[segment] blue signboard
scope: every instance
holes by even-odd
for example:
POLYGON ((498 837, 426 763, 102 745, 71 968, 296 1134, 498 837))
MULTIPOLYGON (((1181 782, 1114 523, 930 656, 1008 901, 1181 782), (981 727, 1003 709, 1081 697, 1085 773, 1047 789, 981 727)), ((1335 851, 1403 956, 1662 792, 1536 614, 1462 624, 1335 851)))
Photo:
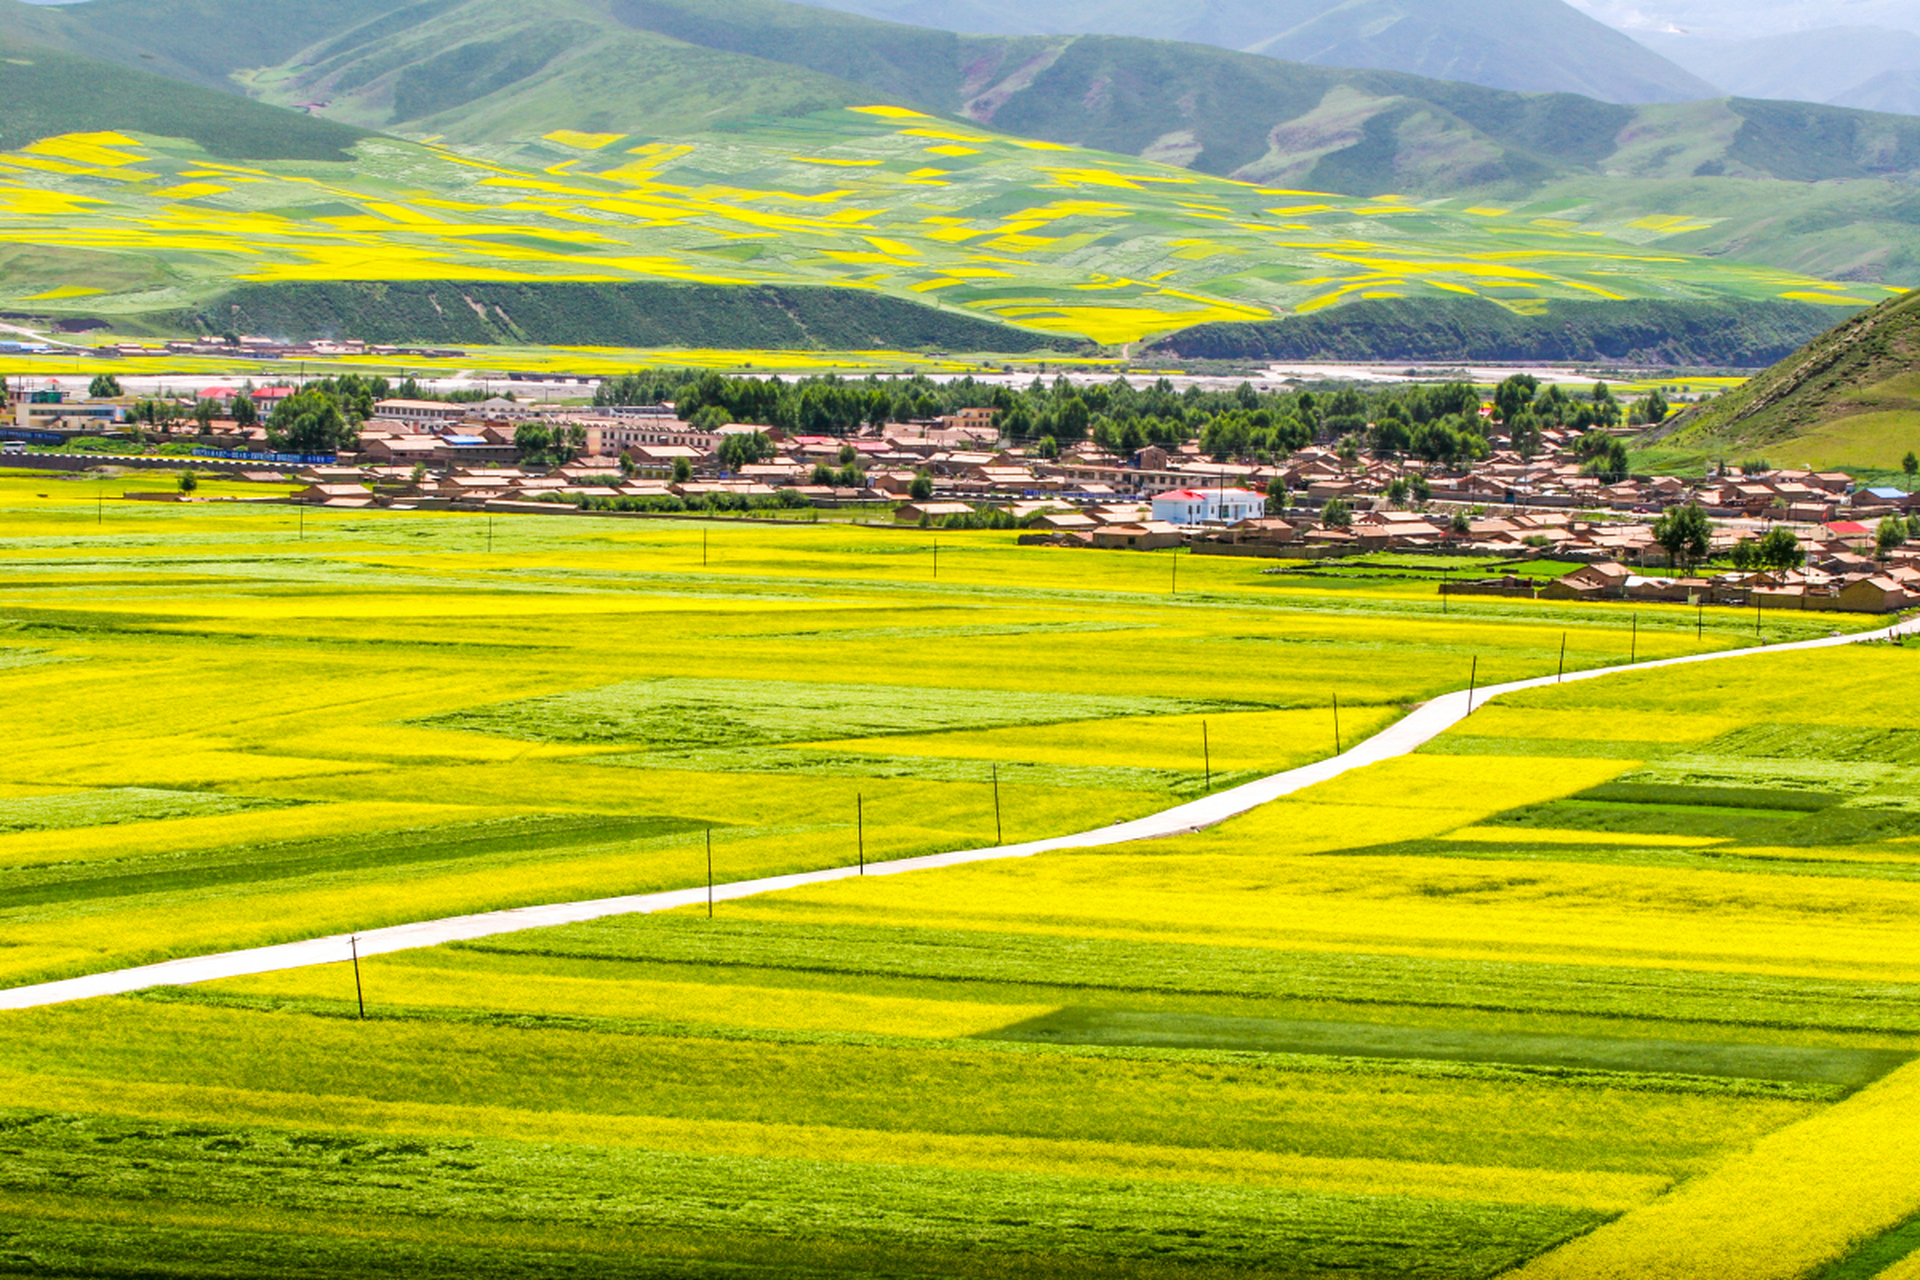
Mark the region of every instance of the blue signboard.
POLYGON ((335 465, 338 460, 336 455, 300 455, 280 453, 267 453, 211 449, 196 449, 196 456, 232 460, 301 465, 335 465))

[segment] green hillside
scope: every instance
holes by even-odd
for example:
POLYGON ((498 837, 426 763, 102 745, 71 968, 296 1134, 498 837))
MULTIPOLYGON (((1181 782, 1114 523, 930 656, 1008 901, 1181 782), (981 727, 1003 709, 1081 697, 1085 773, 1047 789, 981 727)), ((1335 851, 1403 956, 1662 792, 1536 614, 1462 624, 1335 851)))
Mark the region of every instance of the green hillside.
MULTIPOLYGON (((1777 270, 1669 253, 1632 222, 1566 223, 1456 202, 1347 197, 1231 182, 1152 163, 997 134, 895 107, 840 109, 673 141, 566 130, 492 155, 376 137, 357 143, 352 164, 216 162, 194 145, 113 132, 60 136, 0 156, 19 177, 0 185, 0 233, 16 252, 0 282, 0 307, 20 313, 122 322, 199 312, 238 285, 440 282, 459 284, 835 286, 1032 332, 994 340, 991 349, 1018 350, 1036 333, 1119 346, 1217 321, 1257 322, 1369 300, 1481 298, 1513 315, 1546 317, 1554 301, 1817 302, 1831 313, 1863 306, 1875 293, 1777 270)), ((652 342, 652 328, 585 337, 558 310, 534 308, 546 321, 519 330, 530 341, 652 342)), ((957 341, 938 328, 903 327, 939 347, 957 341)), ((701 329, 684 327, 679 340, 699 346, 701 329)), ((596 316, 644 316, 594 304, 596 316)), ((458 305, 490 312, 476 296, 458 305)))
POLYGON ((1659 367, 1756 367, 1779 359, 1832 324, 1830 307, 1784 303, 1553 300, 1534 314, 1522 314, 1484 299, 1363 300, 1342 307, 1260 323, 1211 323, 1157 340, 1148 350, 1181 358, 1245 361, 1461 361, 1477 363, 1621 363, 1659 367))
MULTIPOLYGON (((898 103, 1019 134, 1168 161, 1211 174, 1360 194, 1530 188, 1553 177, 1729 177, 1793 181, 1908 177, 1920 170, 1920 119, 1737 99, 1634 109, 1568 93, 1520 94, 1396 72, 1312 66, 1200 44, 1113 36, 974 36, 888 23, 781 0, 424 0, 398 7, 353 0, 239 5, 239 0, 95 0, 50 11, 0 0, 0 27, 173 75, 240 88, 279 105, 324 103, 323 114, 365 127, 435 135, 457 144, 514 142, 558 127, 662 135, 874 101, 898 103)), ((1481 21, 1507 10, 1484 0, 1481 21)))
POLYGON ((360 127, 436 138, 456 146, 513 147, 557 130, 668 139, 723 130, 753 139, 768 123, 885 101, 1018 135, 1107 150, 1270 186, 1358 195, 1456 197, 1459 211, 1491 206, 1553 226, 1834 279, 1911 285, 1920 280, 1920 221, 1910 180, 1920 171, 1920 119, 1739 99, 1632 108, 1565 93, 1525 95, 1395 73, 1310 66, 1199 44, 1122 37, 962 36, 772 0, 434 0, 399 6, 355 0, 245 5, 235 0, 94 0, 53 10, 0 0, 0 27, 292 107, 321 103, 320 114, 360 127))
MULTIPOLYGON (((326 309, 348 303, 307 286, 362 283, 526 286, 497 337, 533 341, 718 344, 885 345, 1019 349, 1045 339, 1124 346, 1189 329, 1248 352, 1334 351, 1427 358, 1454 335, 1466 350, 1713 364, 1766 360, 1833 314, 1869 305, 1920 263, 1920 225, 1904 182, 1828 182, 1920 169, 1920 122, 1833 109, 1736 101, 1630 108, 1570 95, 1521 95, 1391 73, 1333 70, 1200 45, 1115 37, 965 37, 770 0, 339 0, 237 7, 238 0, 94 0, 53 10, 0 0, 0 24, 22 56, 0 63, 0 94, 13 93, 0 187, 1 305, 19 314, 144 329, 206 311, 236 287, 274 286, 256 328, 324 331, 326 309), (571 317, 548 285, 851 288, 911 310, 852 307, 819 322, 774 316, 764 293, 703 323, 664 323, 602 291, 571 317), (1424 299, 1453 304, 1415 321, 1384 305, 1332 324, 1327 308, 1424 299), (177 77, 114 69, 54 47, 87 49, 177 77), (1663 340, 1649 314, 1679 326, 1663 340)), ((352 295, 352 323, 408 340, 480 342, 456 319, 352 295)))
POLYGON ((15 149, 51 136, 122 128, 191 140, 212 155, 229 159, 347 161, 351 145, 365 134, 346 125, 246 101, 137 70, 129 70, 0 34, 0 149, 15 149))
MULTIPOLYGON (((1460 196, 1464 207, 1521 205, 1553 223, 1634 224, 1679 248, 1834 278, 1913 285, 1920 244, 1911 179, 1920 173, 1920 120, 1825 107, 1736 99, 1629 108, 1567 93, 1524 95, 1398 73, 1310 66, 1198 44, 1120 37, 974 37, 885 23, 777 0, 430 0, 302 50, 272 69, 246 75, 249 90, 284 105, 321 101, 332 118, 470 145, 512 144, 557 128, 666 137, 724 127, 754 132, 765 119, 811 115, 825 107, 890 102, 988 126, 996 131, 1125 154, 1264 185, 1357 195, 1460 196)), ((110 4, 168 5, 182 0, 93 0, 75 13, 110 4)))
POLYGON ((1674 419, 1651 444, 1674 457, 1766 457, 1776 462, 1893 470, 1909 450, 1920 450, 1920 290, 1885 302, 1822 334, 1746 384, 1674 419))
POLYGON ((824 288, 719 287, 719 285, 450 282, 285 283, 247 286, 221 294, 184 318, 185 327, 210 332, 232 330, 301 340, 350 334, 374 343, 680 347, 780 351, 929 350, 1017 353, 1077 349, 1076 341, 1017 329, 963 312, 918 304, 864 290, 824 288))
POLYGON ((232 73, 243 68, 279 63, 337 30, 381 17, 397 8, 396 0, 166 0, 89 0, 83 4, 43 7, 7 0, 0 7, 0 31, 45 45, 229 92, 233 91, 232 73))

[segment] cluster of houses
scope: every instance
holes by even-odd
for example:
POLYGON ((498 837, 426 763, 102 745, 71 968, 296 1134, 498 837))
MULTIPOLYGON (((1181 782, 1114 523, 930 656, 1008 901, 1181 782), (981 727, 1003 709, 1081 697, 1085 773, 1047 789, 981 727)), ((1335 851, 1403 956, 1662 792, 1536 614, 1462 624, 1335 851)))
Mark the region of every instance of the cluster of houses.
MULTIPOLYGON (((382 400, 362 428, 358 452, 307 472, 303 500, 334 505, 444 505, 501 509, 593 499, 781 495, 819 505, 887 504, 900 524, 936 526, 995 508, 1022 526, 1028 540, 1099 549, 1149 550, 1186 545, 1201 554, 1315 559, 1382 550, 1585 561, 1589 566, 1542 593, 1735 602, 1798 608, 1897 608, 1920 600, 1920 564, 1870 559, 1877 520, 1920 508, 1917 496, 1896 488, 1858 487, 1840 471, 1721 468, 1699 481, 1655 474, 1606 483, 1580 464, 1573 431, 1547 431, 1539 452, 1525 457, 1495 431, 1490 456, 1456 468, 1315 446, 1271 462, 1217 461, 1194 445, 1149 446, 1123 458, 1086 443, 1059 452, 1004 442, 989 409, 967 409, 939 419, 891 424, 850 437, 795 434, 744 424, 696 426, 665 405, 579 409, 498 398, 467 404, 419 400, 382 400), (1687 502, 1743 527, 1715 531, 1716 552, 1777 521, 1794 529, 1810 556, 1805 568, 1768 574, 1682 580, 1642 573, 1668 562, 1652 531, 1659 513, 1687 502), (531 422, 567 439, 578 458, 561 466, 522 466, 517 434, 531 422), (768 437, 758 460, 723 466, 727 437, 753 433, 768 437)), ((266 449, 265 428, 216 419, 209 430, 191 422, 174 424, 174 432, 241 451, 266 449)), ((1533 593, 1529 581, 1494 579, 1451 589, 1509 594, 1533 593)), ((294 387, 270 386, 249 391, 263 419, 294 387)), ((230 405, 238 390, 208 386, 196 398, 230 405)), ((86 406, 33 406, 41 416, 86 406)))
POLYGON ((1653 602, 1726 605, 1767 609, 1828 610, 1876 613, 1896 612, 1920 604, 1920 545, 1892 550, 1882 561, 1866 556, 1857 542, 1830 535, 1809 546, 1807 564, 1788 570, 1722 573, 1689 577, 1643 575, 1610 560, 1592 563, 1535 590, 1512 579, 1455 584, 1454 592, 1481 594, 1532 594, 1545 600, 1633 600, 1653 602))

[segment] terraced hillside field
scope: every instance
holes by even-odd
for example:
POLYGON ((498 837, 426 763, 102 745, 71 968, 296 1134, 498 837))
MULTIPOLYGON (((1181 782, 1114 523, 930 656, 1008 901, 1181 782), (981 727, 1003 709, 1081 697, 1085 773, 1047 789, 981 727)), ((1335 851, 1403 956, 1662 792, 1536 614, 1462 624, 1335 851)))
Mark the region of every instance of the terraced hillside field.
MULTIPOLYGON (((537 143, 473 152, 378 138, 357 143, 354 163, 219 161, 190 144, 116 132, 54 137, 0 155, 0 232, 9 241, 0 304, 17 311, 220 331, 254 318, 258 287, 289 289, 356 281, 445 285, 414 310, 443 321, 444 341, 529 342, 510 302, 475 298, 465 284, 545 283, 830 286, 942 308, 949 318, 992 322, 943 340, 947 349, 1024 350, 1040 335, 1119 345, 1210 321, 1251 321, 1365 298, 1488 299, 1526 314, 1565 299, 1828 302, 1840 313, 1885 290, 1664 251, 1661 240, 1696 228, 1682 210, 1589 220, 1393 197, 1359 198, 1255 186, 874 107, 764 123, 747 133, 666 140, 560 131, 537 143)), ((583 332, 547 338, 588 345, 634 345, 631 336, 583 332)), ((756 334, 732 343, 697 336, 695 346, 777 346, 756 334)))
MULTIPOLYGON (((1909 678, 1907 650, 1877 648, 1751 658, 1544 690, 1483 710, 1423 752, 1304 792, 1207 833, 1136 846, 825 885, 690 913, 624 918, 382 958, 349 963, 0 1015, 1 1270, 47 1274, 528 1275, 941 1274, 1485 1276, 1522 1263, 1540 1275, 1806 1276, 1835 1259, 1904 1257, 1913 1125, 1916 719, 1880 695, 1909 678)), ((1486 600, 1449 608, 1413 579, 1274 577, 1236 561, 1171 558, 1012 547, 1010 534, 941 534, 937 575, 928 534, 826 526, 340 513, 242 505, 96 502, 95 483, 21 474, 0 482, 0 684, 11 712, 0 806, 0 984, 487 908, 701 883, 708 831, 720 879, 1021 839, 1102 825, 1332 751, 1334 693, 1349 742, 1444 689, 1573 668, 1750 643, 1751 615, 1486 600)), ((1773 616, 1766 637, 1794 639, 1867 620, 1773 616)))

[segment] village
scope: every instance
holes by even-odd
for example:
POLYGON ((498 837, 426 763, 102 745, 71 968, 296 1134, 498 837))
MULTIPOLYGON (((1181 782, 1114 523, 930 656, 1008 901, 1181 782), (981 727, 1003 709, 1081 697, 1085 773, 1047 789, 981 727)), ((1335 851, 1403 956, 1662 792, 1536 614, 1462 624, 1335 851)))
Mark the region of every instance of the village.
MULTIPOLYGON (((1268 462, 1207 456, 1198 443, 1144 446, 1123 457, 1087 441, 1064 446, 1005 438, 996 410, 970 407, 939 417, 867 427, 853 435, 804 435, 753 424, 682 421, 671 404, 587 408, 534 404, 503 395, 462 403, 425 399, 381 399, 358 429, 357 446, 325 457, 273 454, 264 422, 295 386, 201 387, 191 403, 228 409, 244 394, 252 420, 207 415, 146 424, 138 433, 165 454, 189 453, 242 479, 304 482, 296 500, 325 506, 579 514, 656 514, 783 507, 855 510, 903 528, 1018 527, 1023 542, 1096 550, 1189 549, 1193 554, 1315 561, 1379 552, 1455 557, 1463 563, 1441 590, 1454 594, 1653 601, 1889 613, 1920 602, 1920 521, 1917 495, 1896 487, 1860 487, 1844 472, 1720 466, 1703 478, 1595 474, 1573 429, 1547 430, 1525 455, 1491 421, 1487 456, 1459 466, 1371 455, 1351 440, 1316 442, 1268 462), (1683 557, 1658 536, 1662 515, 1692 507, 1713 522, 1683 557), (1474 574, 1472 560, 1491 570, 1541 559, 1583 566, 1554 581, 1513 573, 1474 574), (1756 552, 1767 534, 1775 554, 1768 564, 1756 552)), ((48 448, 126 430, 124 402, 43 391, 14 396, 4 436, 48 448)))

